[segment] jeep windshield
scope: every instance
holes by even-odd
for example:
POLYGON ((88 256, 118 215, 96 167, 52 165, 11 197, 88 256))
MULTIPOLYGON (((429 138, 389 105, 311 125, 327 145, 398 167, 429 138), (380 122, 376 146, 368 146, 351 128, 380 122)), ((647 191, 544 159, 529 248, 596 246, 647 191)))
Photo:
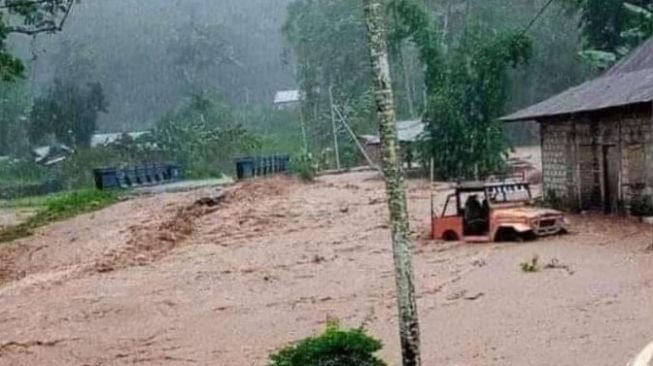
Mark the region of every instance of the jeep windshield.
POLYGON ((530 187, 527 183, 487 183, 485 189, 487 196, 491 205, 496 206, 509 206, 529 204, 532 200, 532 195, 530 187))

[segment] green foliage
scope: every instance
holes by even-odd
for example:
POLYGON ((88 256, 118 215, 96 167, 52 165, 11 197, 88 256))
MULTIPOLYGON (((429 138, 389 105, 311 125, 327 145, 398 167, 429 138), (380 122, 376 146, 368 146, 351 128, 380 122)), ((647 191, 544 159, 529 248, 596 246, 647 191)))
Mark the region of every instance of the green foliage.
POLYGON ((23 155, 26 151, 28 147, 28 143, 26 133, 25 113, 28 108, 28 100, 25 84, 20 82, 10 83, 0 81, 0 156, 11 155, 16 156, 23 155))
POLYGON ((303 138, 301 130, 301 118, 298 110, 294 108, 281 109, 265 106, 249 106, 235 112, 235 119, 242 122, 243 127, 260 137, 260 153, 265 155, 272 154, 287 154, 292 156, 303 152, 303 138))
POLYGON ((291 159, 291 170, 297 174, 305 181, 313 181, 319 169, 319 164, 311 152, 303 151, 302 153, 296 156, 291 159))
POLYGON ((80 189, 94 186, 93 169, 101 167, 173 162, 180 164, 187 178, 196 178, 217 177, 233 169, 233 159, 238 156, 260 151, 261 139, 238 123, 229 107, 217 100, 199 95, 185 101, 158 122, 151 132, 135 139, 126 134, 108 146, 86 147, 79 147, 63 162, 47 169, 39 167, 40 171, 45 171, 45 176, 39 176, 40 181, 50 178, 60 183, 64 189, 80 189))
POLYGON ((316 145, 315 152, 332 145, 329 94, 328 89, 332 86, 334 98, 339 105, 362 105, 361 101, 366 98, 371 86, 369 57, 366 50, 365 26, 363 20, 363 3, 357 0, 320 1, 306 0, 295 0, 288 8, 288 19, 282 30, 294 51, 297 61, 297 79, 304 98, 302 105, 302 112, 306 123, 311 145, 316 145))
POLYGON ((219 176, 224 172, 233 170, 233 159, 238 156, 259 150, 261 144, 259 138, 237 123, 229 107, 217 100, 203 95, 196 95, 163 118, 157 123, 150 137, 152 146, 156 146, 162 160, 174 161, 182 166, 187 176, 193 178, 201 178, 219 176))
POLYGON ((640 195, 632 198, 630 202, 630 211, 633 216, 642 217, 649 217, 653 216, 653 197, 649 195, 640 195))
POLYGON ((270 357, 269 366, 386 366, 385 362, 373 355, 383 347, 380 342, 370 337, 362 330, 342 330, 332 325, 321 335, 305 339, 278 352, 270 357))
POLYGON ((48 173, 47 169, 35 163, 30 159, 19 159, 11 160, 12 159, 0 162, 0 186, 3 185, 17 183, 32 183, 39 182, 47 178, 48 173))
POLYGON ((11 55, 8 50, 6 40, 9 35, 16 33, 30 35, 60 31, 69 9, 76 0, 41 0, 37 1, 29 0, 4 0, 0 4, 0 80, 7 82, 15 81, 24 76, 25 68, 21 60, 11 55))
POLYGON ((393 45, 399 44, 403 39, 410 39, 416 45, 419 55, 420 60, 425 68, 424 80, 428 94, 432 95, 435 91, 443 82, 444 74, 442 69, 443 59, 442 45, 438 36, 438 31, 432 21, 427 9, 415 0, 394 0, 390 2, 389 10, 396 12, 397 16, 394 28, 390 30, 389 34, 390 44, 393 45))
POLYGON ((434 159, 436 172, 441 178, 471 178, 477 173, 482 176, 500 171, 504 168, 505 158, 510 147, 498 118, 504 113, 509 91, 508 69, 526 63, 531 53, 531 44, 526 35, 510 33, 493 33, 492 30, 480 25, 467 27, 458 46, 450 51, 446 60, 441 66, 444 77, 431 93, 428 114, 430 121, 427 134, 422 143, 423 157, 434 159))
POLYGON ((101 83, 91 83, 82 87, 70 81, 57 80, 48 94, 35 100, 31 115, 29 130, 30 141, 37 144, 49 135, 54 135, 58 141, 73 147, 86 147, 90 146, 91 139, 97 128, 98 113, 107 111, 107 105, 101 83))
POLYGON ((523 272, 530 273, 540 272, 539 261, 539 256, 535 255, 530 261, 527 261, 520 264, 520 266, 523 272))
MULTIPOLYGON (((428 109, 424 112, 430 121, 429 132, 423 142, 421 151, 423 159, 436 158, 437 174, 444 178, 471 176, 477 164, 480 174, 495 173, 503 168, 505 155, 510 146, 497 119, 503 114, 511 91, 509 69, 526 64, 532 53, 531 40, 523 34, 499 31, 485 24, 465 24, 463 30, 447 44, 430 12, 421 1, 414 0, 393 0, 388 2, 387 23, 393 78, 401 81, 395 84, 395 93, 399 95, 396 84, 410 89, 410 82, 415 80, 405 64, 408 51, 413 49, 422 65, 424 86, 428 100, 428 109), (407 47, 407 40, 413 48, 407 47)), ((289 8, 289 20, 284 30, 299 59, 300 69, 298 76, 305 96, 304 114, 312 117, 313 129, 320 139, 318 144, 321 148, 331 147, 328 87, 334 85, 334 98, 345 112, 347 118, 358 115, 367 120, 353 127, 358 134, 374 132, 375 111, 369 97, 369 62, 366 55, 357 53, 358 48, 364 49, 365 36, 360 2, 348 0, 329 2, 297 0, 289 8), (347 60, 348 66, 341 64, 341 60, 347 60), (343 43, 353 46, 342 48, 343 43)), ((342 145, 344 151, 356 151, 347 137, 342 145)), ((356 155, 341 154, 357 163, 356 155)), ((402 100, 396 100, 396 105, 403 106, 402 100)), ((399 115, 409 115, 400 108, 399 115)))
POLYGON ((101 146, 93 148, 85 148, 77 149, 74 154, 68 157, 65 161, 53 168, 50 172, 54 179, 62 185, 66 189, 77 189, 93 187, 94 183, 93 169, 110 166, 122 166, 158 162, 162 162, 161 154, 137 141, 123 139, 123 141, 107 146, 101 146))
POLYGON ((26 237, 31 236, 35 229, 53 222, 67 219, 82 214, 102 209, 118 201, 119 197, 115 193, 103 191, 91 190, 82 190, 50 195, 31 202, 42 205, 34 216, 21 224, 0 230, 0 243, 3 243, 26 237))
POLYGON ((564 2, 580 10, 581 16, 579 25, 582 30, 583 35, 581 55, 589 65, 599 70, 607 68, 653 34, 653 0, 565 0, 564 2))

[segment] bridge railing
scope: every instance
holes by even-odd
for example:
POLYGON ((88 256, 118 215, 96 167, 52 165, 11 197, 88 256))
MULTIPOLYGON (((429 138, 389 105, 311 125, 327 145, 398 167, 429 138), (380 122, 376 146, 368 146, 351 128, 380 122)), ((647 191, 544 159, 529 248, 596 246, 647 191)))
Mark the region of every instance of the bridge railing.
POLYGON ((115 167, 106 167, 93 170, 96 187, 101 190, 159 185, 179 181, 183 175, 179 165, 167 163, 169 164, 148 164, 124 167, 119 168, 115 167))
POLYGON ((236 159, 236 173, 239 180, 262 176, 265 176, 288 172, 290 168, 290 157, 287 155, 270 155, 268 156, 252 156, 236 159))

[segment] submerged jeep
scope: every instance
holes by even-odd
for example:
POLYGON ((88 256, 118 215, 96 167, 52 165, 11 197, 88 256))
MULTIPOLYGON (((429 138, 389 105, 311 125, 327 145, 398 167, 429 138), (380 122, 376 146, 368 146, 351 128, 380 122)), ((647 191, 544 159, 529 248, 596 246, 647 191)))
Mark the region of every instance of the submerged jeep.
POLYGON ((432 235, 434 239, 453 241, 461 240, 474 243, 480 243, 498 241, 518 241, 562 233, 566 230, 564 214, 556 210, 534 207, 530 185, 526 182, 509 182, 477 182, 461 183, 456 185, 454 193, 448 196, 442 214, 436 214, 432 205, 432 235))

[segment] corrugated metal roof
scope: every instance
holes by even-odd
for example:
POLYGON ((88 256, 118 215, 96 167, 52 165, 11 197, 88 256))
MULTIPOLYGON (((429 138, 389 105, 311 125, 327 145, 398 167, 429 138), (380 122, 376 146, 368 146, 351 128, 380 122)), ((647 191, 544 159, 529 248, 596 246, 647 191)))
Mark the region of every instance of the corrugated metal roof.
POLYGON ((653 101, 653 38, 651 38, 599 78, 584 83, 537 104, 502 118, 503 121, 521 121, 538 119, 560 115, 601 110, 611 108, 649 102, 653 101))
MULTIPOLYGON (((417 141, 420 135, 424 132, 426 124, 420 119, 415 120, 401 121, 397 121, 397 128, 398 138, 400 142, 413 142, 417 141)), ((359 137, 367 144, 374 145, 380 143, 380 139, 378 135, 360 135, 359 137)))
POLYGON ((604 74, 606 76, 628 73, 653 68, 653 38, 650 38, 639 47, 626 57, 624 58, 604 74))
POLYGON ((300 101, 300 94, 299 90, 286 90, 284 91, 279 91, 275 94, 274 103, 275 104, 295 103, 300 101))
POLYGON ((502 118, 505 121, 513 121, 530 120, 568 114, 599 110, 653 101, 653 68, 640 71, 603 77, 590 81, 568 90, 543 102, 502 118))
POLYGON ((119 140, 122 136, 126 134, 133 139, 136 139, 145 135, 149 133, 149 131, 137 131, 139 132, 119 133, 114 133, 96 134, 92 136, 91 141, 91 147, 104 146, 114 143, 119 140))

